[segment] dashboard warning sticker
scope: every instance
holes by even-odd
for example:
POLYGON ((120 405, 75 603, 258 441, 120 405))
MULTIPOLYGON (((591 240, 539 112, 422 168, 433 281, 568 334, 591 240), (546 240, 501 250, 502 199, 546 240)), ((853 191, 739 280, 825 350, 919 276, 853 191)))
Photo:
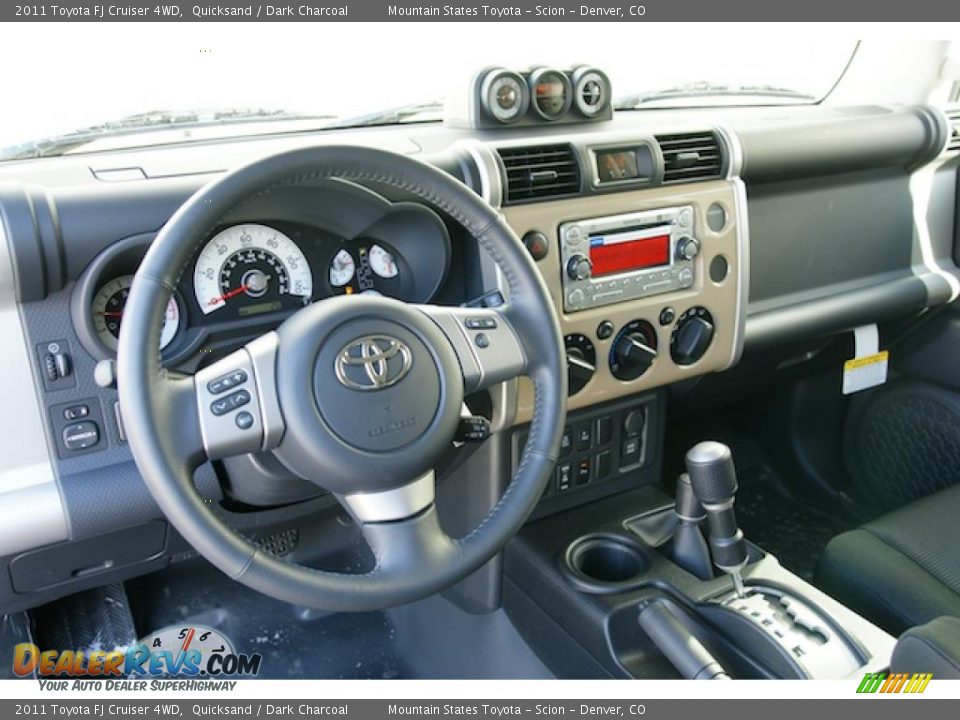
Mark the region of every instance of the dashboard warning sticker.
POLYGON ((889 359, 889 351, 885 350, 868 356, 858 357, 848 360, 844 364, 842 393, 846 395, 884 384, 887 379, 889 359))

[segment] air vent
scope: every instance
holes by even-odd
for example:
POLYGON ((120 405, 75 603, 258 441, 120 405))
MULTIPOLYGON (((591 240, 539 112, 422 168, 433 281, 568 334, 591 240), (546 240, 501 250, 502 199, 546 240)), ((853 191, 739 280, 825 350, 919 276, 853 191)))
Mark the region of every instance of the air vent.
POLYGON ((723 159, 718 137, 712 132, 662 135, 655 136, 664 157, 664 183, 692 182, 723 177, 723 159))
POLYGON ((951 128, 951 134, 947 142, 947 151, 956 151, 960 150, 960 111, 953 111, 946 114, 951 128))
POLYGON ((579 165, 571 145, 563 144, 516 148, 502 148, 498 150, 506 172, 506 202, 512 204, 544 199, 564 197, 579 194, 581 185, 579 165))

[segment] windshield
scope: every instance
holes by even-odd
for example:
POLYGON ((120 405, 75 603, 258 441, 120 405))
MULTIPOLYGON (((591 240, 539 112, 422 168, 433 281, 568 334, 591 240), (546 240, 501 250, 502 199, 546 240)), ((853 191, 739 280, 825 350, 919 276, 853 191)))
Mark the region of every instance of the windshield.
POLYGON ((262 133, 293 132, 326 128, 441 120, 443 99, 455 88, 464 93, 471 73, 492 64, 521 70, 536 64, 565 68, 584 63, 596 65, 609 74, 619 110, 664 106, 809 103, 821 100, 841 77, 857 46, 853 41, 816 42, 783 38, 684 42, 671 31, 662 33, 631 24, 550 24, 548 42, 542 42, 542 29, 526 24, 429 24, 429 42, 407 42, 409 27, 367 23, 326 33, 324 25, 278 24, 179 25, 175 32, 146 25, 86 25, 82 34, 70 25, 20 26, 0 43, 0 67, 31 69, 5 75, 6 112, 0 122, 0 159, 16 159, 262 133))

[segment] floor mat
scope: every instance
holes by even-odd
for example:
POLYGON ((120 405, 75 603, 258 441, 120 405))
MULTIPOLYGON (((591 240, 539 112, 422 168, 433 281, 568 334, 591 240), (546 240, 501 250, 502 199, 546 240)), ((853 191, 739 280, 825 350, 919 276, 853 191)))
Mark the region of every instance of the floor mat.
POLYGON ((189 567, 170 569, 127 583, 138 631, 141 636, 172 625, 207 625, 223 633, 240 653, 259 653, 263 656, 260 678, 390 679, 395 678, 544 678, 552 676, 517 633, 503 611, 484 615, 470 615, 439 596, 383 612, 355 613, 326 613, 295 606, 267 597, 233 581, 204 562, 196 561, 189 567))
POLYGON ((777 557, 781 565, 808 581, 812 580, 816 565, 827 543, 836 535, 855 526, 856 522, 837 513, 827 513, 788 496, 782 489, 782 484, 768 466, 756 465, 738 470, 740 486, 736 502, 737 517, 746 537, 752 542, 777 557))

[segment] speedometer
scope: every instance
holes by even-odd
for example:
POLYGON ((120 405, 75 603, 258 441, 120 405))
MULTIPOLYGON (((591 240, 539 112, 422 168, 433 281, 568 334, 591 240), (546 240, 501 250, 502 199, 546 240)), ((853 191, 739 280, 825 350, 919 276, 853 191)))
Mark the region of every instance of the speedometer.
POLYGON ((197 302, 204 315, 228 306, 236 308, 237 314, 241 316, 284 309, 308 303, 314 290, 311 269, 300 247, 285 234, 269 226, 257 224, 243 224, 229 227, 219 232, 205 245, 198 258, 194 272, 194 288, 197 302))

